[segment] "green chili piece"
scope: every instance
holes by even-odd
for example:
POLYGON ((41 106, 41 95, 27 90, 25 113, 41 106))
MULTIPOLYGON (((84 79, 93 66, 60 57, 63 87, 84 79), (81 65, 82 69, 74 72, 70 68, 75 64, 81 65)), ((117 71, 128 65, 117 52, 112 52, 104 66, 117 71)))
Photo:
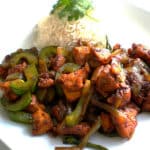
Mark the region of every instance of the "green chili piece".
POLYGON ((25 123, 29 124, 33 122, 32 118, 32 114, 25 112, 21 111, 11 112, 13 111, 8 111, 8 115, 11 120, 16 122, 25 123))
POLYGON ((110 113, 111 115, 116 116, 120 116, 120 114, 119 110, 114 107, 110 105, 99 101, 94 99, 92 99, 91 102, 91 104, 95 106, 101 108, 99 109, 103 109, 110 113))
POLYGON ((79 123, 79 121, 81 121, 83 116, 84 116, 85 113, 88 105, 91 98, 92 92, 91 88, 91 84, 90 80, 86 80, 84 87, 82 91, 82 94, 80 99, 77 104, 77 105, 74 110, 73 112, 72 112, 68 115, 67 115, 65 119, 67 127, 68 126, 73 126, 79 123))
MULTIPOLYGON (((81 141, 81 144, 80 142, 79 146, 81 149, 85 147, 86 146, 91 135, 97 131, 100 127, 101 125, 101 120, 99 116, 98 118, 93 125, 89 131, 81 141)), ((105 148, 105 150, 106 150, 106 149, 105 148)))
POLYGON ((32 99, 31 93, 29 92, 28 92, 23 95, 22 96, 20 99, 13 103, 10 102, 6 99, 2 98, 1 101, 2 104, 6 110, 13 111, 20 111, 24 109, 31 103, 32 99))
POLYGON ((37 57, 31 53, 27 52, 23 51, 25 52, 17 53, 11 57, 13 58, 10 59, 10 63, 12 67, 13 66, 17 65, 20 61, 21 59, 25 59, 29 64, 33 64, 37 65, 38 63, 37 57))
POLYGON ((21 95, 27 92, 27 91, 31 91, 33 92, 35 90, 36 84, 38 80, 38 73, 35 65, 33 64, 31 65, 30 65, 25 69, 24 73, 27 80, 28 81, 25 81, 21 79, 16 79, 18 80, 11 81, 10 86, 10 87, 14 93, 15 92, 17 95, 21 95))
MULTIPOLYGON (((80 140, 79 138, 71 136, 65 136, 63 139, 63 144, 79 145, 81 141, 80 140)), ((91 148, 97 150, 108 150, 108 149, 101 145, 93 144, 95 143, 88 142, 85 147, 91 148)))

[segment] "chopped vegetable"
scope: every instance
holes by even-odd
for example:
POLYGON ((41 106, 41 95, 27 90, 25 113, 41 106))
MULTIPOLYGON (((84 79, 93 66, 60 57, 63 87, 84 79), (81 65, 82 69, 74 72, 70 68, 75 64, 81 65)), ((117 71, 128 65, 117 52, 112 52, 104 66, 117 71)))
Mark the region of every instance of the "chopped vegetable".
MULTIPOLYGON (((81 140, 77 138, 72 136, 65 136, 63 139, 63 143, 65 144, 78 145, 79 145, 81 141, 79 141, 81 140)), ((87 142, 86 147, 91 148, 97 150, 108 150, 108 149, 100 145, 95 144, 90 142, 87 142)))
POLYGON ((38 73, 35 65, 33 64, 31 65, 30 65, 25 69, 24 73, 26 77, 27 81, 25 81, 21 79, 17 79, 10 82, 10 86, 11 88, 16 94, 21 95, 30 90, 33 91, 35 90, 36 85, 38 78, 38 73))
POLYGON ((66 125, 69 126, 73 126, 79 123, 79 121, 81 121, 85 113, 88 106, 88 104, 91 98, 92 94, 91 90, 90 92, 91 88, 91 84, 89 80, 87 80, 82 91, 82 95, 74 111, 70 113, 70 114, 66 116, 65 121, 66 119, 66 125))
POLYGON ((25 123, 30 124, 33 122, 32 115, 29 113, 22 111, 15 111, 17 112, 8 111, 8 115, 11 120, 17 122, 25 123))
POLYGON ((1 102, 5 109, 11 111, 19 111, 25 109, 31 102, 32 97, 31 99, 31 93, 29 92, 27 93, 25 93, 20 99, 13 103, 11 103, 7 100, 4 98, 1 99, 1 102))

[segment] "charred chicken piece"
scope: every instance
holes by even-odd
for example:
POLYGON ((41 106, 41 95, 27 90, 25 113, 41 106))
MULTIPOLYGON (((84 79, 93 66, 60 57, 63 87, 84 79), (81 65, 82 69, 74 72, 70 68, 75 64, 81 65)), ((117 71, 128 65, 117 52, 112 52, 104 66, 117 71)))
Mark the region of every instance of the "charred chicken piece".
POLYGON ((113 71, 111 71, 112 69, 111 65, 107 65, 105 66, 101 66, 99 72, 98 70, 99 75, 98 73, 96 81, 94 78, 96 86, 96 90, 102 95, 105 97, 112 92, 113 92, 119 88, 120 88, 120 82, 117 78, 117 75, 111 72, 113 71))
POLYGON ((24 62, 20 64, 17 64, 17 65, 13 67, 8 70, 8 74, 17 73, 15 72, 22 73, 27 66, 27 64, 24 60, 24 62))
POLYGON ((38 86, 41 88, 46 88, 50 87, 54 85, 54 81, 51 77, 49 73, 41 73, 39 76, 38 86))
POLYGON ((86 46, 78 46, 80 47, 75 47, 73 50, 73 56, 76 63, 80 65, 84 65, 87 60, 90 53, 90 47, 86 46))
POLYGON ((117 116, 112 115, 112 119, 117 131, 121 137, 126 138, 131 138, 131 137, 134 132, 137 125, 137 122, 136 117, 138 113, 139 109, 135 106, 131 104, 127 106, 126 106, 122 109, 119 110, 119 115, 117 116))
POLYGON ((145 65, 141 59, 137 58, 133 60, 132 60, 129 65, 128 65, 126 69, 127 73, 127 78, 131 87, 132 91, 132 99, 140 106, 142 106, 143 101, 144 101, 148 98, 149 88, 150 81, 149 78, 150 74, 150 70, 149 70, 148 66, 145 65))
POLYGON ((129 49, 128 52, 129 53, 131 57, 136 58, 140 58, 144 60, 147 64, 150 64, 150 50, 145 48, 144 47, 142 44, 134 44, 136 43, 132 44, 132 48, 129 49))
POLYGON ((64 56, 60 55, 56 55, 56 56, 51 58, 50 60, 52 69, 55 71, 56 71, 62 66, 63 66, 66 60, 64 56))
POLYGON ((59 101, 57 105, 53 106, 51 111, 53 111, 51 113, 54 118, 57 118, 55 119, 59 122, 63 121, 64 118, 67 112, 67 108, 66 107, 62 102, 63 101, 59 101))
POLYGON ((110 62, 111 58, 111 54, 110 50, 106 49, 102 48, 104 49, 97 47, 92 47, 91 50, 89 61, 90 66, 94 68, 99 66, 100 65, 108 64, 110 62))
POLYGON ((87 66, 83 67, 83 68, 71 73, 67 74, 61 74, 61 75, 57 80, 62 86, 64 93, 66 97, 69 102, 73 102, 78 99, 81 95, 82 89, 84 85, 84 83, 88 75, 89 69, 89 68, 90 67, 87 66))
POLYGON ((114 129, 114 127, 111 116, 107 113, 102 112, 100 115, 102 123, 102 129, 104 132, 105 133, 111 133, 114 129))
POLYGON ((45 110, 45 106, 41 104, 37 101, 37 99, 35 95, 32 95, 32 101, 26 110, 31 113, 32 113, 33 122, 32 126, 33 126, 32 130, 32 134, 35 135, 40 135, 46 133, 52 129, 53 125, 53 124, 52 120, 50 116, 45 110))
POLYGON ((117 89, 116 93, 115 94, 111 94, 113 95, 107 99, 107 102, 115 106, 116 108, 125 106, 125 105, 129 103, 131 99, 131 90, 129 86, 127 85, 122 86, 121 88, 117 89))

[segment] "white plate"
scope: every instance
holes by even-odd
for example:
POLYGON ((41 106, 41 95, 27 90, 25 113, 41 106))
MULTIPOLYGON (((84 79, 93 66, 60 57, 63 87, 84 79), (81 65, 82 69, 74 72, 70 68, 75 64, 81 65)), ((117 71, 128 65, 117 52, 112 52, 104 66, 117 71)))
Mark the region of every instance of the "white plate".
MULTIPOLYGON (((0 54, 0 61, 7 54, 21 47, 23 48, 27 48, 30 46, 32 39, 32 30, 40 18, 47 15, 50 11, 51 6, 54 2, 54 0, 21 0, 12 0, 14 1, 6 0, 1 0, 0 3, 0 54)), ((146 24, 141 23, 141 20, 137 19, 142 14, 137 10, 135 8, 131 8, 128 4, 120 3, 117 0, 112 2, 104 0, 105 1, 99 0, 99 13, 101 13, 105 21, 104 29, 106 30, 111 42, 114 43, 118 42, 127 47, 134 42, 143 43, 147 45, 150 44, 149 25, 148 18, 142 17, 142 22, 146 22, 146 24), (138 11, 138 16, 136 15, 138 11)), ((9 147, 13 150, 25 150, 29 149, 44 150, 53 150, 55 146, 62 145, 61 140, 52 137, 48 135, 40 136, 35 137, 30 134, 31 127, 26 125, 16 123, 9 120, 5 114, 2 108, 0 106, 0 139, 9 147)), ((149 145, 149 136, 150 118, 149 114, 140 114, 138 117, 138 125, 133 136, 130 140, 126 140, 121 138, 109 138, 99 134, 92 136, 90 140, 98 144, 101 144, 107 147, 111 150, 117 150, 140 149, 148 149, 149 145)), ((2 150, 2 146, 0 144, 0 150, 2 150)), ((149 14, 145 15, 149 18, 149 14)))

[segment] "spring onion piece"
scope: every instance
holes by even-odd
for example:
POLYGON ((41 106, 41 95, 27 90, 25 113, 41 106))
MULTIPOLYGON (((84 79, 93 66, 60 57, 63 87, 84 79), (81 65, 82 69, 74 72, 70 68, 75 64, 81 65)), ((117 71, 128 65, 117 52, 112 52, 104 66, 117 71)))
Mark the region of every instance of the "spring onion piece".
POLYGON ((83 88, 81 97, 78 103, 77 104, 77 105, 73 112, 72 112, 68 115, 67 115, 65 119, 66 121, 66 125, 69 126, 73 126, 79 123, 79 121, 81 121, 86 111, 86 109, 88 105, 91 98, 92 93, 91 88, 91 84, 90 80, 86 80, 85 84, 83 88))

